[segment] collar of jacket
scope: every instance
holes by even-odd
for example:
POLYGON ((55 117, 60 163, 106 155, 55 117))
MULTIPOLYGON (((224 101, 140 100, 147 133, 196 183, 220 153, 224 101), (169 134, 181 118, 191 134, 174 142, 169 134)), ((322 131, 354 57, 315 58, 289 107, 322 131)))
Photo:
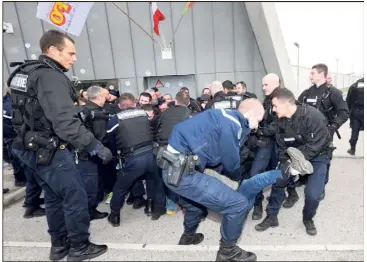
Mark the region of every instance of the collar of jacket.
POLYGON ((220 91, 216 93, 213 98, 215 99, 221 97, 225 97, 226 96, 223 91, 220 91))
POLYGON ((103 107, 101 107, 92 101, 88 100, 86 103, 86 106, 89 106, 89 108, 94 109, 101 109, 102 111, 103 107))
POLYGON ((66 72, 69 70, 67 69, 60 64, 60 63, 53 59, 45 55, 40 55, 39 58, 39 60, 46 60, 50 63, 52 63, 56 67, 64 72, 66 72))

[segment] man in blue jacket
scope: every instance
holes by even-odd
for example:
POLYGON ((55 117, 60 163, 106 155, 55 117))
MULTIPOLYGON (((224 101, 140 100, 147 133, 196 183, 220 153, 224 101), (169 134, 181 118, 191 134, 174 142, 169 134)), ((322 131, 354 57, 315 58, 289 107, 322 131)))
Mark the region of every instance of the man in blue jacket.
POLYGON ((241 234, 243 225, 251 204, 246 196, 239 191, 234 190, 217 179, 203 173, 204 167, 213 167, 223 164, 223 174, 235 181, 241 182, 240 167, 240 157, 239 150, 241 145, 246 141, 251 129, 256 129, 264 114, 264 109, 260 101, 256 99, 248 99, 242 102, 238 110, 230 110, 216 109, 208 110, 176 125, 172 132, 167 149, 161 155, 157 154, 157 162, 161 156, 166 163, 162 174, 165 184, 173 191, 182 197, 182 205, 186 211, 184 221, 184 231, 178 245, 200 244, 204 238, 204 235, 196 232, 200 222, 200 217, 203 211, 198 205, 202 205, 218 213, 224 214, 221 228, 221 236, 220 249, 217 255, 217 260, 234 261, 256 261, 256 254, 244 251, 238 247, 236 243, 241 234))

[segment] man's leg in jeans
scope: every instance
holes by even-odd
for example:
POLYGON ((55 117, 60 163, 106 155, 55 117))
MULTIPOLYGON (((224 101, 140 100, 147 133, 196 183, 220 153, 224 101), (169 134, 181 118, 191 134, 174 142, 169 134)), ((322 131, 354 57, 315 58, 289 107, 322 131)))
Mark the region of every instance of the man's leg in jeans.
POLYGON ((305 188, 305 205, 303 209, 303 222, 306 228, 306 232, 310 235, 316 235, 317 231, 314 223, 313 218, 316 214, 317 209, 319 205, 324 188, 325 184, 324 183, 326 175, 327 169, 327 165, 330 161, 326 155, 321 155, 311 160, 314 170, 313 174, 309 178, 305 188))
POLYGON ((249 208, 251 209, 255 202, 256 197, 260 191, 261 192, 266 187, 270 185, 272 185, 276 183, 278 178, 281 178, 282 176, 281 170, 272 170, 257 175, 249 179, 242 181, 242 182, 237 191, 246 197, 249 203, 249 208))
MULTIPOLYGON (((254 177, 258 174, 265 172, 269 164, 273 150, 274 150, 274 141, 269 141, 267 145, 264 147, 259 147, 257 151, 256 155, 251 167, 250 173, 250 177, 254 177)), ((255 200, 254 207, 254 211, 252 217, 253 220, 258 220, 262 218, 263 212, 262 202, 264 198, 262 191, 260 191, 257 196, 255 200)))
MULTIPOLYGON (((197 172, 183 176, 178 186, 172 186, 167 183, 168 174, 168 170, 163 170, 163 179, 165 183, 171 190, 184 197, 218 213, 223 214, 223 219, 221 225, 221 246, 217 256, 217 260, 229 259, 236 260, 256 259, 256 255, 252 253, 246 252, 239 248, 236 244, 242 232, 244 222, 249 210, 248 202, 246 198, 238 192, 235 191, 214 177, 197 172)), ((192 220, 198 225, 200 221, 200 213, 195 211, 196 215, 189 215, 185 213, 184 224, 186 224, 192 220)), ((203 238, 202 234, 185 232, 192 240, 191 244, 199 244, 203 238)))
POLYGON ((148 215, 150 209, 149 204, 150 200, 152 200, 154 204, 151 208, 151 212, 152 220, 158 220, 162 215, 166 214, 166 197, 165 186, 162 177, 161 170, 156 163, 155 156, 151 153, 145 155, 145 161, 148 165, 148 169, 146 172, 146 179, 147 199, 147 203, 146 214, 148 215))
POLYGON ((41 187, 38 183, 35 176, 34 172, 28 167, 24 164, 23 165, 25 174, 27 179, 26 192, 25 200, 24 205, 26 208, 26 210, 23 217, 27 219, 28 218, 44 216, 45 214, 45 209, 39 206, 45 202, 41 202, 40 196, 42 192, 42 188, 41 187))

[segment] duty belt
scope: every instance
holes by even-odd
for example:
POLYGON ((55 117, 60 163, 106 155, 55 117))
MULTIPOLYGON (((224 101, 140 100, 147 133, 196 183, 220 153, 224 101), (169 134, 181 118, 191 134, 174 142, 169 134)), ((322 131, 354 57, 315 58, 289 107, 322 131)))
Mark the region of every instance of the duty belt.
POLYGON ((137 149, 129 150, 131 151, 126 151, 122 153, 123 157, 126 158, 128 157, 137 155, 141 153, 146 152, 153 149, 153 145, 146 145, 148 146, 144 146, 137 149))

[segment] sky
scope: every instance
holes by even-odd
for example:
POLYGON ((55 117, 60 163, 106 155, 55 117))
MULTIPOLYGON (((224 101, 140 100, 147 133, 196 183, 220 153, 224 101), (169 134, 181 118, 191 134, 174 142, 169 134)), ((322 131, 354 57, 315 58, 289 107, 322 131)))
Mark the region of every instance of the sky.
POLYGON ((313 64, 320 63, 325 63, 331 72, 336 72, 337 64, 336 58, 339 60, 338 65, 339 73, 349 74, 354 72, 356 74, 362 74, 364 70, 364 50, 363 46, 364 22, 364 3, 340 2, 311 2, 307 3, 303 2, 284 2, 280 3, 275 3, 278 17, 281 26, 284 39, 287 47, 291 65, 297 65, 297 48, 292 44, 298 41, 300 48, 300 66, 311 68, 313 64))

